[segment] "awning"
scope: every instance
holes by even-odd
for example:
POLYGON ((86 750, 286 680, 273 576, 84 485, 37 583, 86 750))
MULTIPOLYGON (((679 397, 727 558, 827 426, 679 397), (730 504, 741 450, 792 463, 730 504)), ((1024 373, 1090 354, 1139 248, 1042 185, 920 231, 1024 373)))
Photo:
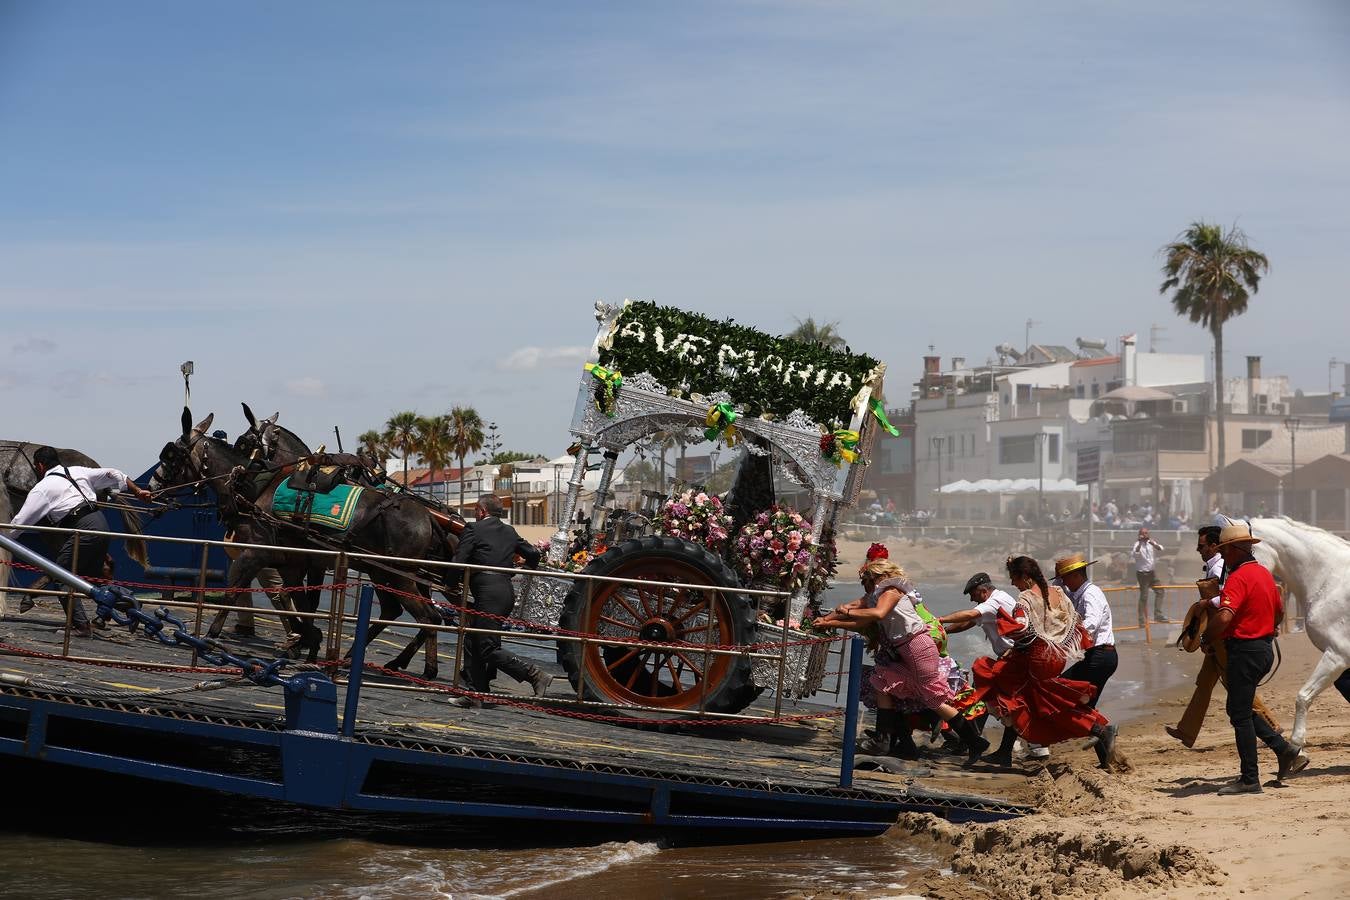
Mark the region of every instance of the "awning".
POLYGON ((527 508, 533 508, 538 507, 544 504, 545 500, 541 498, 539 499, 531 499, 527 501, 527 508))
POLYGON ((1036 479, 983 479, 973 482, 961 480, 943 485, 940 489, 940 493, 947 494, 1016 494, 1042 492, 1046 494, 1057 493, 1078 493, 1087 491, 1086 485, 1078 485, 1071 479, 1047 479, 1043 481, 1036 479))
POLYGON ((1142 386, 1123 386, 1101 396, 1098 400, 1115 400, 1127 402, 1142 402, 1168 400, 1175 399, 1174 395, 1155 388, 1142 386))

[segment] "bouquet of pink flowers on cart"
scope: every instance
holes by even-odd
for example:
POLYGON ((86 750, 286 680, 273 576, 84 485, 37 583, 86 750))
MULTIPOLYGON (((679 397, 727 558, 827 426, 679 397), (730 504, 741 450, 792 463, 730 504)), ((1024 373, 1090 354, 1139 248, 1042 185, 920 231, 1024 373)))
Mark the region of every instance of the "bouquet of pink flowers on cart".
POLYGON ((719 555, 723 554, 730 538, 732 519, 724 510, 721 500, 716 496, 701 491, 687 490, 665 503, 661 510, 660 525, 661 533, 698 544, 719 555))
POLYGON ((787 591, 796 591, 804 585, 814 594, 824 589, 836 566, 833 539, 826 539, 816 551, 814 567, 812 563, 813 550, 816 546, 811 536, 813 523, 794 509, 777 504, 760 514, 737 533, 735 544, 735 559, 737 567, 748 583, 775 587, 787 591))

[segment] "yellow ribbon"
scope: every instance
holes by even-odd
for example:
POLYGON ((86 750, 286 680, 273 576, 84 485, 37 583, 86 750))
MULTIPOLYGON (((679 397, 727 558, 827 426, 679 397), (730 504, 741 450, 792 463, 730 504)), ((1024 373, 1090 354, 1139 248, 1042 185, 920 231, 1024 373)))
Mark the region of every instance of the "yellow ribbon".
POLYGON ((738 417, 731 405, 726 403, 718 403, 709 408, 706 418, 705 440, 714 441, 720 433, 723 437, 728 447, 734 446, 737 440, 737 430, 733 424, 738 417))
POLYGON ((614 417, 615 395, 622 385, 623 379, 621 373, 616 370, 611 370, 594 363, 586 363, 583 368, 600 382, 603 396, 598 392, 596 399, 597 409, 609 417, 614 417))
POLYGON ((826 455, 837 467, 843 462, 855 463, 860 457, 856 450, 861 438, 857 431, 845 429, 837 429, 832 432, 833 442, 833 453, 826 455))

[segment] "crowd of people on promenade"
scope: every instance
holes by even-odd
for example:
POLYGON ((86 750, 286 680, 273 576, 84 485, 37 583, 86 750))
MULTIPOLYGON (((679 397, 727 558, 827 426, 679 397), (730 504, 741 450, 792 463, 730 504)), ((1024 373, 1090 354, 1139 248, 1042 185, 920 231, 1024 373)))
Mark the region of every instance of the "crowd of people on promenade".
MULTIPOLYGON (((865 682, 864 701, 877 710, 876 728, 858 746, 861 753, 915 759, 919 754, 911 733, 915 727, 927 727, 944 738, 944 748, 963 754, 967 765, 1012 766, 1015 742, 1021 737, 1031 756, 1047 756, 1052 744, 1081 738, 1094 747, 1100 768, 1110 769, 1117 758, 1117 729, 1097 708, 1118 666, 1112 612, 1103 590, 1091 581, 1092 560, 1077 552, 1055 558, 1051 579, 1029 555, 1008 556, 1003 569, 1012 591, 1003 591, 986 571, 973 574, 963 588, 972 606, 935 618, 926 608, 918 588, 882 544, 873 544, 858 574, 863 595, 814 620, 816 627, 852 630, 866 635, 875 663, 865 682), (947 635, 978 627, 985 633, 992 654, 975 660, 968 672, 947 654, 947 635), (995 750, 982 732, 985 720, 991 716, 1003 724, 1002 738, 995 750)), ((1272 643, 1283 619, 1283 602, 1271 572, 1255 559, 1250 548, 1259 541, 1246 524, 1203 527, 1197 541, 1201 587, 1212 585, 1212 597, 1197 601, 1207 611, 1203 644, 1207 655, 1222 658, 1228 693, 1227 708, 1240 760, 1240 775, 1218 791, 1223 795, 1261 792, 1256 745, 1258 736, 1276 755, 1279 780, 1307 766, 1308 757, 1277 734, 1253 710, 1256 686, 1273 666, 1272 643)), ((1142 622, 1157 546, 1143 528, 1135 547, 1142 622)))

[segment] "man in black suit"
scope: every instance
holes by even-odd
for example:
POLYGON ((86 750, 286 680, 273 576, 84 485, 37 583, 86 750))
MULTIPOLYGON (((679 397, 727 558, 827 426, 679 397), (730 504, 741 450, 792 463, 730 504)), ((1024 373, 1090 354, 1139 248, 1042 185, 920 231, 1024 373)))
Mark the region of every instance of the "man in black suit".
MULTIPOLYGON (((527 568, 536 568, 542 554, 500 518, 506 512, 500 500, 494 494, 483 494, 478 500, 475 510, 476 521, 464 530, 453 562, 514 569, 516 556, 522 557, 527 568)), ((465 668, 470 688, 481 693, 489 692, 494 671, 499 670, 520 682, 530 684, 536 697, 544 695, 552 678, 537 667, 502 648, 500 637, 493 634, 469 633, 465 639, 465 668)), ((469 582, 475 610, 495 616, 510 616, 516 602, 509 575, 503 572, 472 571, 469 582)), ((503 630, 503 622, 486 616, 470 615, 468 627, 503 630)))

